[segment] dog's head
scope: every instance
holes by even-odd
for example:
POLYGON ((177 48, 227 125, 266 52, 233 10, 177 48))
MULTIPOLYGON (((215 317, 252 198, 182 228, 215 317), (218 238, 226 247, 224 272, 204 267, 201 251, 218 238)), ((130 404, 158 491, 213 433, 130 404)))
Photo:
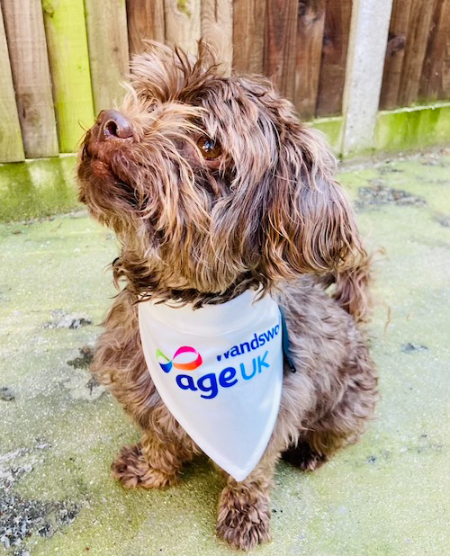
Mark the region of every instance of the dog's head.
POLYGON ((333 178, 335 164, 318 133, 300 124, 294 114, 292 105, 277 94, 267 80, 222 76, 208 48, 200 44, 198 60, 192 62, 181 52, 153 44, 149 51, 134 58, 129 89, 121 109, 102 112, 93 128, 87 132, 79 165, 80 197, 95 218, 114 229, 122 245, 119 274, 125 275, 134 291, 167 297, 192 293, 219 296, 231 291, 237 293, 248 287, 260 285, 267 289, 281 280, 293 278, 303 273, 327 273, 346 269, 362 251, 351 208, 345 195, 333 178))

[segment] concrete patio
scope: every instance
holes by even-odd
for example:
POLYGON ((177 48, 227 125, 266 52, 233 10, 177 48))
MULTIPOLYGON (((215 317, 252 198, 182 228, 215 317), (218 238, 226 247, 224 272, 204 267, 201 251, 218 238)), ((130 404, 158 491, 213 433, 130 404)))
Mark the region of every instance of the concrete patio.
MULTIPOLYGON (((112 234, 89 219, 82 208, 71 213, 41 220, 1 225, 0 309, 0 554, 23 556, 83 556, 194 556, 230 555, 232 551, 215 537, 216 502, 221 488, 220 478, 203 459, 186 468, 179 486, 165 491, 125 491, 110 478, 109 466, 120 446, 137 441, 139 433, 112 398, 91 380, 87 368, 102 319, 114 293, 107 265, 116 257, 117 247, 112 234)), ((376 305, 373 323, 373 354, 379 368, 382 398, 375 419, 361 443, 346 449, 315 474, 304 474, 282 462, 278 467, 272 501, 272 542, 253 551, 257 555, 346 556, 450 556, 450 151, 439 151, 345 169, 340 176, 356 204, 361 228, 371 249, 385 249, 377 261, 376 305)))

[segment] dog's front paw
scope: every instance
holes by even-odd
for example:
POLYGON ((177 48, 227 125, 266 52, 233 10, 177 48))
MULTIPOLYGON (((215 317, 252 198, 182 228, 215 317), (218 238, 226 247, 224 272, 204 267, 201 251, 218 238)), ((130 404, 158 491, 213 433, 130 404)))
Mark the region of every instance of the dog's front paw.
POLYGON ((218 536, 225 540, 234 548, 246 551, 251 550, 259 544, 271 540, 270 530, 270 520, 269 497, 259 491, 254 492, 250 489, 245 488, 243 489, 226 487, 222 492, 219 503, 219 512, 217 526, 217 530, 218 536))
POLYGON ((161 471, 150 466, 142 452, 140 443, 136 445, 122 448, 121 452, 111 466, 113 476, 117 480, 126 488, 162 488, 173 485, 177 479, 176 474, 169 475, 161 471))

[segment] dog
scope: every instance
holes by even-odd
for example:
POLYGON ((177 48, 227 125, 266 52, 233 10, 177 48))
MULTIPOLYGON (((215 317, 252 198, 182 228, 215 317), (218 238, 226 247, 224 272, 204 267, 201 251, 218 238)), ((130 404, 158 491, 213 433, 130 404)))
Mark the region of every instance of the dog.
POLYGON ((197 59, 192 59, 179 50, 153 43, 132 61, 130 79, 121 109, 102 111, 93 127, 86 132, 78 167, 81 200, 93 217, 114 231, 120 243, 120 255, 112 264, 114 280, 119 292, 105 320, 90 371, 108 389, 143 431, 140 443, 122 449, 112 466, 113 476, 126 488, 162 488, 175 484, 184 464, 203 452, 170 412, 155 386, 145 358, 139 328, 139 305, 148 300, 163 304, 180 303, 195 312, 230 302, 249 291, 274 298, 284 313, 288 350, 283 362, 281 399, 270 439, 256 467, 241 481, 222 470, 225 484, 218 503, 217 535, 236 549, 248 550, 270 539, 270 496, 276 464, 282 458, 303 470, 314 471, 343 446, 356 441, 373 415, 377 399, 377 372, 369 354, 366 326, 370 311, 370 259, 362 243, 350 202, 335 178, 336 164, 320 133, 299 123, 291 103, 281 97, 266 78, 250 76, 223 76, 210 48, 200 41, 197 59))

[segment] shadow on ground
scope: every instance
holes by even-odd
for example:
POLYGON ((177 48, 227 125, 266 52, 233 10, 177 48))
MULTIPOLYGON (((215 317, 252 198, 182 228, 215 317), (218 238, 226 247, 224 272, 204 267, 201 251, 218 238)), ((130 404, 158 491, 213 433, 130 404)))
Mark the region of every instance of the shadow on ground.
MULTIPOLYGON (((90 378, 87 368, 99 326, 114 293, 106 266, 117 255, 113 237, 80 212, 39 222, 1 225, 0 324, 0 422, 0 553, 22 556, 61 555, 65 556, 220 555, 232 552, 214 537, 216 501, 221 488, 220 478, 202 459, 187 467, 179 487, 161 492, 126 492, 111 480, 109 465, 120 446, 137 440, 138 432, 107 393, 90 378)), ((354 168, 340 174, 357 207, 361 227, 372 249, 385 248, 386 255, 377 262, 377 304, 373 325, 373 353, 380 371, 382 399, 375 419, 361 443, 346 450, 314 474, 303 474, 280 462, 272 500, 273 542, 256 550, 254 554, 319 556, 450 555, 450 355, 449 344, 450 282, 450 155, 431 153, 407 160, 385 161, 374 166, 354 168)))

